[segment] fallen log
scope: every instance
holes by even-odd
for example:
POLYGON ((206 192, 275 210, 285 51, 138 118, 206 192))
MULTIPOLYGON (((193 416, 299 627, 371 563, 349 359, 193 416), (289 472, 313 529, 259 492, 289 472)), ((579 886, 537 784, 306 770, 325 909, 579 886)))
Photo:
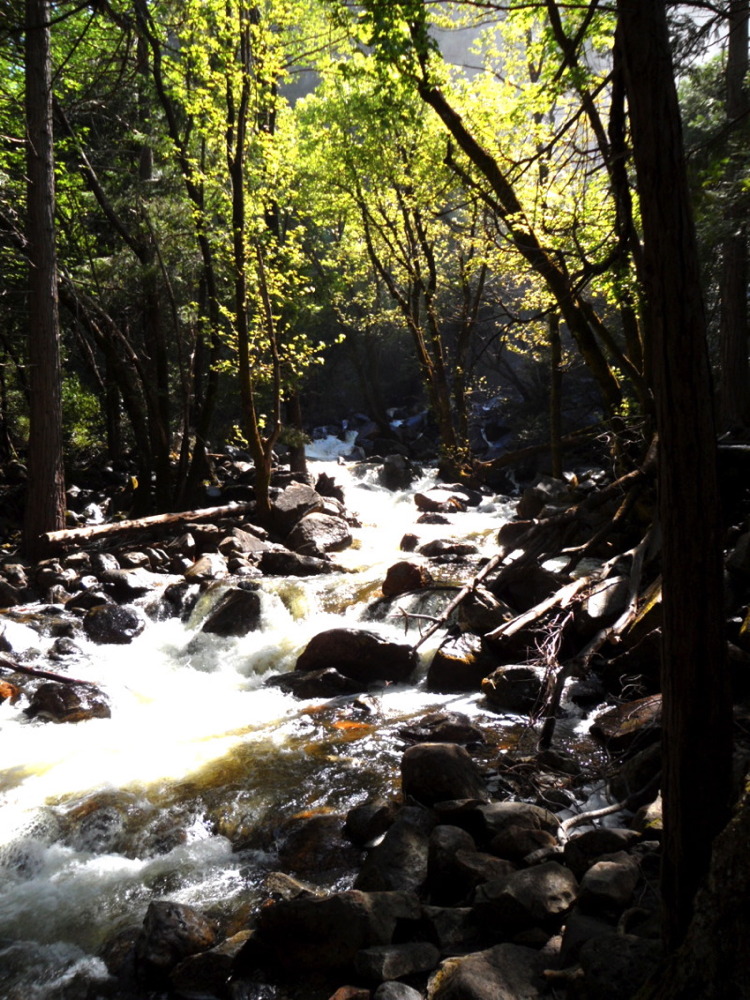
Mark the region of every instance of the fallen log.
POLYGON ((244 514, 253 510, 255 506, 252 501, 227 505, 181 512, 155 515, 142 518, 47 532, 40 536, 42 542, 51 548, 71 542, 83 541, 116 535, 133 533, 143 530, 170 526, 196 520, 204 520, 214 517, 226 517, 244 514))
POLYGON ((61 674, 55 672, 32 667, 19 663, 3 654, 0 654, 0 669, 4 669, 30 676, 40 678, 72 684, 82 684, 94 687, 99 687, 95 682, 80 679, 61 674))

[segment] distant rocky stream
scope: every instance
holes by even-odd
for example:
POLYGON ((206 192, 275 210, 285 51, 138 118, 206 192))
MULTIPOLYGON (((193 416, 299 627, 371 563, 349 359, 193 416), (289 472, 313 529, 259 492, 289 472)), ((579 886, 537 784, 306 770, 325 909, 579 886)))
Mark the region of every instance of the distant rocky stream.
MULTIPOLYGON (((263 531, 242 515, 184 524, 165 535, 118 536, 67 548, 36 568, 5 558, 0 589, 0 994, 6 1000, 137 1000, 160 997, 232 1000, 480 1000, 627 997, 658 960, 659 819, 653 783, 658 777, 658 697, 649 681, 655 654, 644 647, 637 672, 623 660, 610 670, 631 686, 614 697, 612 677, 568 677, 551 746, 539 750, 542 698, 555 650, 518 635, 512 653, 485 638, 560 588, 559 563, 527 568, 494 589, 490 573, 443 623, 444 608, 497 552, 499 529, 517 520, 518 499, 436 482, 434 473, 385 463, 337 461, 338 444, 324 441, 306 479, 276 477, 273 529, 263 531)), ((606 577, 574 608, 580 643, 620 611, 622 577, 606 577)), ((539 481, 540 503, 564 503, 569 484, 539 481)), ((586 574, 603 562, 590 559, 575 571, 586 574)))

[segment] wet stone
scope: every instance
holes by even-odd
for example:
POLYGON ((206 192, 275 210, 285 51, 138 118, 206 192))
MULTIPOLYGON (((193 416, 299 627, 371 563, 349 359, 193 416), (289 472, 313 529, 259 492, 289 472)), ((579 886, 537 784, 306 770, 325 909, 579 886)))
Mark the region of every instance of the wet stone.
POLYGON ((403 755, 401 765, 402 789, 404 795, 428 806, 444 800, 473 799, 488 801, 489 795, 485 781, 478 767, 464 747, 452 743, 421 743, 408 749, 403 755))
POLYGON ((83 625, 86 635, 94 642, 98 644, 128 644, 145 629, 145 621, 136 611, 130 608, 114 604, 94 606, 86 614, 83 620, 83 625))
POLYGON ((223 636, 242 636, 261 627, 261 595, 257 590, 246 587, 232 587, 224 592, 208 614, 201 628, 202 632, 223 636))
POLYGON ((82 684, 47 682, 40 685, 32 696, 29 707, 25 711, 30 718, 36 718, 57 723, 75 723, 94 718, 111 718, 110 706, 104 694, 95 687, 82 684))

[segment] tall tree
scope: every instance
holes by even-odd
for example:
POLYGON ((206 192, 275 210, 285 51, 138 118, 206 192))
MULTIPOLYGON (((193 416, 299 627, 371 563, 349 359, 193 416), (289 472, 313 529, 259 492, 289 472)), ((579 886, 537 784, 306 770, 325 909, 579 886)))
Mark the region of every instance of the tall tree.
POLYGON ((726 128, 729 144, 727 159, 727 183, 731 193, 726 212, 727 233, 723 241, 722 255, 720 337, 721 366, 720 399, 721 429, 747 426, 750 421, 750 367, 748 363, 748 253, 747 194, 737 191, 738 181, 746 170, 747 137, 750 133, 750 98, 746 81, 748 69, 748 0, 729 0, 727 49, 725 79, 726 128))
POLYGON ((50 6, 47 0, 25 0, 25 109, 27 137, 27 250, 29 261, 28 327, 30 406, 30 422, 28 468, 28 492, 24 528, 24 548, 30 557, 42 555, 41 534, 64 527, 65 497, 62 435, 60 328, 59 323, 54 213, 55 209, 50 36, 50 6))
POLYGON ((722 562, 714 414, 698 259, 664 5, 648 0, 618 0, 619 40, 624 64, 643 230, 647 344, 651 360, 659 445, 659 512, 663 541, 663 648, 662 655, 664 848, 662 890, 665 905, 664 940, 669 951, 680 943, 690 919, 695 891, 707 872, 713 839, 728 818, 731 757, 731 704, 725 658, 722 562))

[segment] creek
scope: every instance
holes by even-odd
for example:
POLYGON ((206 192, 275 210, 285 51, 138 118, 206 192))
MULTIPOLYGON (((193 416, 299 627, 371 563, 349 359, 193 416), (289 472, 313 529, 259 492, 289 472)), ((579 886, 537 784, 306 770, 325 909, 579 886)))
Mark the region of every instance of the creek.
MULTIPOLYGON (((218 913, 250 912, 260 900, 263 878, 278 867, 278 831, 295 816, 344 812, 371 796, 397 796, 403 725, 441 707, 463 712, 492 735, 492 754, 514 744, 526 721, 489 711, 481 695, 439 695, 426 691, 423 670, 445 633, 439 632, 420 648, 423 671, 411 686, 393 685, 366 697, 303 702, 265 683, 270 675, 290 670, 309 640, 323 629, 344 625, 369 629, 400 642, 416 642, 424 616, 435 615, 451 599, 455 570, 450 564, 431 568, 444 588, 384 606, 378 599, 387 568, 404 556, 398 546, 405 531, 417 531, 421 542, 448 536, 472 541, 485 555, 495 554, 497 529, 514 513, 508 498, 488 496, 478 507, 456 516, 451 526, 416 524, 413 491, 394 493, 379 487, 367 467, 336 463, 337 442, 327 442, 312 455, 312 472, 328 472, 344 490, 347 506, 361 521, 352 546, 333 557, 343 572, 311 578, 263 578, 262 628, 239 638, 220 638, 197 631, 207 607, 199 601, 189 621, 155 620, 128 646, 96 646, 76 636, 81 653, 68 667, 74 676, 101 685, 111 702, 112 718, 57 725, 25 717, 22 702, 0 704, 0 995, 7 1000, 67 1000, 94 995, 108 974, 98 952, 116 933, 140 923, 151 899, 168 899, 218 913)), ((37 646, 44 664, 44 639, 16 613, 5 625, 15 649, 37 646)), ((333 867, 317 879, 326 888, 347 888, 352 873, 333 867)), ((430 473, 416 488, 431 484, 430 473)))

